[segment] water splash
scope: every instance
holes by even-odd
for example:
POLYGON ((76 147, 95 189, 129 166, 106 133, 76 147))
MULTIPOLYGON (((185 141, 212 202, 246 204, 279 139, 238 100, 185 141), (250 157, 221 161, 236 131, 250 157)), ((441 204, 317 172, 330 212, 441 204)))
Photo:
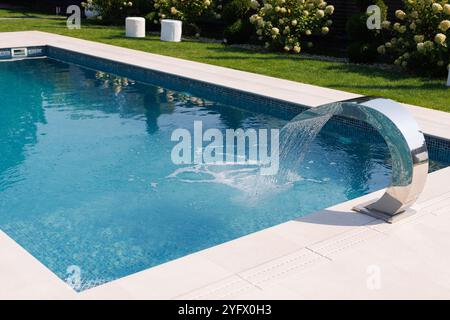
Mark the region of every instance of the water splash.
POLYGON ((272 176, 263 176, 259 174, 260 168, 256 165, 242 165, 230 164, 212 165, 202 164, 180 168, 177 169, 166 178, 172 178, 185 183, 211 183, 222 184, 241 191, 240 196, 240 200, 249 201, 254 204, 261 199, 266 199, 290 188, 298 181, 308 181, 312 183, 323 183, 323 181, 303 178, 299 173, 299 168, 307 153, 312 143, 322 128, 332 117, 340 111, 340 106, 337 104, 333 104, 310 109, 300 114, 288 123, 281 129, 280 138, 279 161, 280 165, 278 173, 272 176))
POLYGON ((309 109, 297 116, 284 126, 280 133, 280 147, 279 152, 280 156, 279 161, 280 166, 277 174, 269 178, 273 181, 279 184, 283 184, 289 181, 298 171, 312 143, 326 123, 336 114, 341 110, 340 104, 330 104, 323 106, 309 109))
POLYGON ((259 174, 259 167, 246 165, 239 166, 233 165, 212 165, 200 164, 197 165, 179 168, 166 177, 170 179, 176 179, 181 182, 186 183, 209 183, 225 185, 239 191, 239 193, 235 200, 250 206, 255 205, 262 199, 266 199, 290 188, 296 182, 305 179, 298 175, 291 175, 290 180, 282 184, 274 182, 259 174))

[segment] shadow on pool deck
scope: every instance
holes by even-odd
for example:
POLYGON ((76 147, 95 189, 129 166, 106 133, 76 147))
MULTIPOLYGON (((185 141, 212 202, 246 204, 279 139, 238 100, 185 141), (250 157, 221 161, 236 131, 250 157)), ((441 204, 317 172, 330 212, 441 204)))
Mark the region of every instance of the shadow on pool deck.
POLYGON ((305 223, 326 225, 345 226, 361 226, 374 223, 377 224, 384 224, 384 222, 375 218, 359 213, 352 211, 338 211, 327 209, 325 209, 310 215, 293 220, 295 221, 305 223))

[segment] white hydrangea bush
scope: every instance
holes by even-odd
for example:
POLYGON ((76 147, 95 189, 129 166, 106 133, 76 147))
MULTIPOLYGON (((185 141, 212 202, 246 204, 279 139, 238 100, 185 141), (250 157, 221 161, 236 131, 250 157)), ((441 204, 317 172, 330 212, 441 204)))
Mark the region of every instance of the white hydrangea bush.
POLYGON ((134 6, 132 1, 115 0, 86 0, 86 2, 81 2, 81 6, 86 10, 90 11, 95 12, 97 20, 102 20, 104 17, 106 21, 112 22, 116 22, 123 19, 128 14, 130 9, 134 6))
POLYGON ((155 0, 154 3, 155 12, 154 23, 159 23, 161 19, 175 19, 193 23, 204 13, 210 8, 212 4, 212 0, 155 0))
POLYGON ((312 35, 326 35, 330 30, 332 23, 331 17, 334 12, 334 7, 323 0, 265 0, 259 2, 253 1, 255 7, 258 7, 258 12, 250 17, 250 22, 255 25, 257 35, 259 40, 265 41, 265 46, 281 49, 287 52, 300 53, 303 46, 312 47, 313 45, 311 38, 312 35))
POLYGON ((404 0, 405 4, 405 10, 398 10, 395 12, 396 22, 384 21, 382 24, 383 29, 391 36, 385 44, 378 47, 378 53, 391 57, 395 64, 407 69, 420 71, 435 75, 446 73, 450 63, 450 53, 449 49, 450 41, 450 5, 449 0, 404 0))

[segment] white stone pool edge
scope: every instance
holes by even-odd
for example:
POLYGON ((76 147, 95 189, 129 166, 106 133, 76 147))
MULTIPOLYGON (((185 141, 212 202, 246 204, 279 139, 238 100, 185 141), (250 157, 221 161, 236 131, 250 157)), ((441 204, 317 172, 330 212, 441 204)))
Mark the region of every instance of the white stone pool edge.
MULTIPOLYGON (((369 217, 352 212, 351 206, 376 197, 381 191, 321 211, 178 259, 83 292, 77 293, 0 230, 0 299, 112 299, 241 298, 245 299, 360 298, 450 298, 450 258, 446 254, 450 248, 450 168, 431 173, 424 192, 415 207, 419 213, 391 226, 369 217)), ((0 48, 48 45, 169 73, 251 92, 313 107, 327 103, 358 97, 358 95, 220 67, 147 53, 109 45, 35 31, 0 33, 0 48)), ((450 114, 414 106, 407 106, 425 133, 450 140, 450 114)))

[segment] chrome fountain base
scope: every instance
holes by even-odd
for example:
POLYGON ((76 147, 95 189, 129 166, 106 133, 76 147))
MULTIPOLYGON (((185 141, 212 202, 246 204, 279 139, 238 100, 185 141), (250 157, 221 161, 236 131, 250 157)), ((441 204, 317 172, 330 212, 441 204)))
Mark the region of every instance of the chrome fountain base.
POLYGON ((353 207, 352 210, 359 213, 365 214, 372 217, 379 219, 391 224, 408 217, 414 215, 417 211, 413 209, 409 208, 394 215, 389 214, 376 210, 368 208, 373 204, 379 200, 372 200, 353 207))

